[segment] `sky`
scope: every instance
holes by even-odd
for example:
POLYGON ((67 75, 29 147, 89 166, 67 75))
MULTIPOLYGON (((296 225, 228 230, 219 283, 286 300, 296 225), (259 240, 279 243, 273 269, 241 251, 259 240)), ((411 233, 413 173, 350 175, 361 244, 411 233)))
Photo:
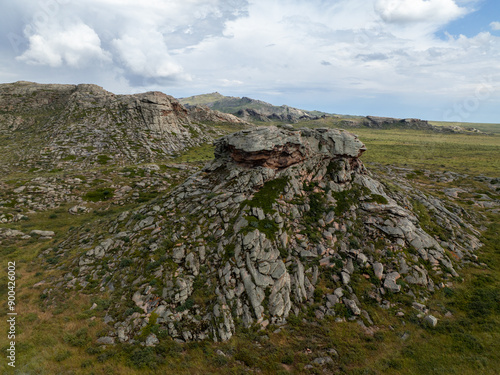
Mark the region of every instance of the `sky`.
POLYGON ((384 116, 458 122, 485 122, 500 123, 500 2, 496 0, 328 0, 150 0, 146 2, 131 0, 0 0, 0 82, 31 81, 42 83, 93 83, 119 95, 150 91, 160 91, 178 98, 217 91, 228 96, 246 96, 275 104, 342 114, 384 116))

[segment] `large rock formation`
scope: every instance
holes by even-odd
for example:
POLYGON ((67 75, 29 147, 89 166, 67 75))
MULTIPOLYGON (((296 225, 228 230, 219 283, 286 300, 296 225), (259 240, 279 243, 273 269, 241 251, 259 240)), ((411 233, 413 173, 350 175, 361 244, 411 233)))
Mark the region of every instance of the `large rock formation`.
POLYGON ((453 241, 453 251, 463 257, 470 256, 480 243, 471 233, 474 229, 440 202, 415 191, 389 191, 369 174, 359 158, 365 147, 353 134, 341 130, 268 128, 237 132, 216 141, 216 158, 202 170, 194 174, 171 193, 133 212, 125 212, 101 227, 102 233, 87 247, 76 231, 57 247, 61 257, 82 246, 84 251, 75 258, 66 275, 54 288, 46 290, 48 304, 56 303, 62 288, 68 293, 84 288, 89 293, 109 292, 112 297, 107 319, 109 325, 108 342, 156 341, 151 332, 185 341, 206 339, 227 340, 234 334, 236 325, 285 324, 290 314, 312 311, 318 320, 331 315, 341 321, 362 316, 367 325, 371 320, 363 305, 370 300, 381 307, 390 307, 391 294, 404 293, 419 301, 445 281, 457 276, 453 263, 439 241, 420 226, 418 216, 412 211, 413 205, 432 205, 439 220, 449 231, 449 241, 453 241))
POLYGON ((220 123, 231 123, 245 125, 250 125, 249 123, 231 114, 225 113, 215 110, 211 110, 208 106, 202 105, 197 105, 195 106, 188 106, 186 107, 191 118, 192 119, 199 122, 220 123))
POLYGON ((360 122, 356 121, 346 121, 344 125, 351 126, 365 126, 371 128, 381 129, 394 128, 409 129, 431 131, 439 133, 483 133, 476 128, 464 128, 460 126, 452 125, 441 126, 431 125, 428 121, 414 118, 404 118, 406 119, 384 117, 370 116, 365 116, 360 122))
POLYGON ((313 132, 295 130, 292 126, 280 128, 273 127, 267 128, 261 128, 253 131, 247 130, 224 137, 215 142, 215 156, 220 159, 231 159, 239 165, 251 167, 260 166, 273 169, 282 169, 319 155, 329 158, 333 155, 337 157, 358 158, 366 148, 356 137, 349 133, 325 129, 317 129, 313 132))
POLYGON ((102 164, 106 162, 119 164, 155 161, 201 143, 209 142, 223 133, 215 127, 204 124, 205 121, 241 126, 249 125, 240 119, 230 115, 218 113, 207 108, 203 108, 190 112, 172 97, 159 92, 150 92, 132 95, 115 95, 98 86, 86 84, 74 85, 46 85, 27 82, 18 82, 0 85, 0 135, 4 137, 2 153, 4 158, 11 156, 11 162, 23 163, 28 168, 37 167, 51 169, 55 167, 71 167, 86 168, 93 163, 102 164))

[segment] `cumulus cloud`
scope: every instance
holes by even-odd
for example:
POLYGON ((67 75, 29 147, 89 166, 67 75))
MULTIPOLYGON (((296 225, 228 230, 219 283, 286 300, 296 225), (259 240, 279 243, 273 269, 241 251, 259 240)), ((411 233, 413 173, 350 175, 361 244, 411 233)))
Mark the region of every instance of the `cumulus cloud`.
POLYGON ((183 68, 171 57, 161 34, 154 30, 142 32, 138 31, 133 34, 127 34, 111 42, 116 51, 117 56, 125 66, 129 69, 132 74, 139 75, 148 78, 156 77, 163 78, 173 78, 179 75, 183 72, 183 68))
POLYGON ((375 9, 384 21, 392 23, 420 23, 437 22, 444 25, 448 22, 466 14, 467 10, 458 6, 454 0, 377 0, 375 3, 375 9))
POLYGON ((29 36, 29 46, 27 50, 16 59, 23 61, 29 64, 48 65, 52 67, 58 67, 65 63, 72 67, 80 67, 88 63, 93 60, 108 62, 111 60, 110 54, 101 48, 100 38, 94 30, 84 23, 78 23, 62 27, 61 26, 41 28, 34 34, 29 36))
MULTIPOLYGON (((486 73, 496 72, 500 55, 500 39, 493 33, 484 32, 470 37, 448 35, 447 39, 436 37, 436 30, 446 31, 446 24, 472 11, 476 1, 442 0, 312 0, 307 2, 299 0, 192 0, 186 1, 152 0, 138 4, 136 0, 89 0, 82 2, 54 1, 60 4, 42 24, 27 22, 26 42, 20 44, 18 61, 30 64, 17 64, 19 72, 37 63, 32 76, 52 74, 55 82, 60 77, 78 77, 78 82, 91 81, 122 93, 150 90, 160 90, 176 96, 188 96, 198 93, 220 91, 228 95, 248 96, 302 107, 307 105, 334 112, 336 103, 365 103, 372 101, 387 109, 391 104, 383 104, 379 98, 390 96, 413 103, 429 103, 434 106, 455 95, 467 95, 486 73)), ((33 19, 39 10, 26 7, 27 0, 20 0, 8 6, 19 8, 23 15, 17 22, 33 19)), ((1 66, 7 55, 0 54, 1 66)), ((5 24, 0 23, 0 30, 7 31, 5 24)))
POLYGON ((491 22, 490 25, 491 29, 495 31, 496 31, 500 30, 500 22, 494 21, 496 22, 491 22))

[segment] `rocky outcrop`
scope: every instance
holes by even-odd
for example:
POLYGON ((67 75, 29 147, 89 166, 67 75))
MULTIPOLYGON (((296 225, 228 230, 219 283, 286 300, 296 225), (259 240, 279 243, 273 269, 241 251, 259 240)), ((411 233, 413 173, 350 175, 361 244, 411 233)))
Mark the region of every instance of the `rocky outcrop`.
POLYGON ((204 108, 188 111, 174 98, 160 92, 150 92, 132 95, 115 95, 98 86, 86 84, 74 85, 46 85, 27 82, 18 82, 0 85, 0 132, 8 141, 3 143, 2 154, 29 168, 37 167, 49 169, 60 167, 88 168, 92 164, 114 164, 123 165, 127 163, 154 162, 194 146, 211 141, 224 133, 214 127, 206 125, 205 122, 228 124, 238 126, 248 125, 239 119, 204 108))
POLYGON ((433 130, 433 126, 424 120, 416 119, 404 119, 384 117, 366 116, 363 122, 366 127, 377 128, 400 127, 415 129, 420 130, 433 130))
POLYGON ((302 162, 306 159, 316 157, 331 158, 333 154, 335 157, 358 158, 367 148, 352 134, 335 130, 317 129, 315 131, 297 130, 290 126, 285 126, 280 128, 274 127, 257 129, 253 131, 247 130, 224 137, 215 142, 215 156, 222 160, 228 158, 242 166, 253 167, 260 166, 273 169, 281 169, 302 162))
POLYGON ((431 131, 441 133, 483 133, 476 128, 465 128, 455 125, 441 126, 431 125, 428 121, 414 118, 408 118, 402 119, 396 118, 369 116, 364 117, 360 123, 356 121, 350 121, 348 120, 344 121, 344 125, 349 126, 359 126, 361 125, 366 127, 379 129, 388 128, 398 128, 431 131))
POLYGON ((238 110, 235 114, 237 116, 248 121, 255 121, 264 122, 277 121, 289 123, 295 123, 306 120, 315 120, 321 118, 318 116, 312 115, 302 110, 286 106, 274 107, 269 108, 265 107, 257 109, 253 108, 246 108, 238 110))
POLYGON ((192 119, 199 122, 224 123, 224 122, 244 125, 251 126, 249 123, 231 114, 225 113, 215 110, 211 110, 208 106, 202 105, 196 105, 194 106, 188 106, 186 107, 191 118, 192 119))
MULTIPOLYGON (((235 133, 216 141, 216 158, 170 193, 132 212, 126 211, 102 226, 102 232, 70 266, 71 270, 55 289, 47 290, 47 304, 58 290, 84 289, 88 293, 108 291, 111 297, 108 337, 124 342, 144 341, 144 345, 154 345, 157 340, 146 335, 154 324, 158 337, 170 336, 181 341, 210 339, 227 340, 234 334, 237 325, 286 324, 290 315, 309 311, 319 320, 331 315, 338 321, 363 319, 368 325, 371 319, 364 307, 368 300, 384 309, 391 304, 391 295, 401 293, 413 296, 417 302, 458 275, 453 262, 439 241, 422 227, 412 206, 418 202, 431 202, 429 198, 413 191, 389 191, 367 171, 359 157, 366 147, 352 134, 342 130, 306 129, 295 130, 285 126, 280 128, 270 127, 235 133)), ((479 243, 471 232, 471 226, 455 214, 451 237, 464 259, 472 256, 479 243)), ((61 255, 82 245, 75 231, 72 236, 57 247, 61 255)), ((439 201, 431 201, 437 212, 440 216, 446 210, 439 201)))

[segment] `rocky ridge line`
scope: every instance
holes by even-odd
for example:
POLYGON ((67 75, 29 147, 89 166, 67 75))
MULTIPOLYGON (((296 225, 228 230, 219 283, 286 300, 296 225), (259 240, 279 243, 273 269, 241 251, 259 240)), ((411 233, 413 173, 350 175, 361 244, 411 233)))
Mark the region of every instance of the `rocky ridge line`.
POLYGON ((3 138, 3 153, 5 158, 10 154, 15 166, 33 168, 87 168, 92 165, 112 163, 123 165, 129 163, 154 162, 194 146, 211 141, 223 133, 215 127, 203 123, 207 121, 244 127, 250 125, 234 116, 203 108, 196 111, 188 111, 174 98, 160 92, 152 92, 130 95, 115 95, 98 86, 89 84, 71 85, 38 84, 27 82, 18 82, 0 85, 0 134, 3 138))

